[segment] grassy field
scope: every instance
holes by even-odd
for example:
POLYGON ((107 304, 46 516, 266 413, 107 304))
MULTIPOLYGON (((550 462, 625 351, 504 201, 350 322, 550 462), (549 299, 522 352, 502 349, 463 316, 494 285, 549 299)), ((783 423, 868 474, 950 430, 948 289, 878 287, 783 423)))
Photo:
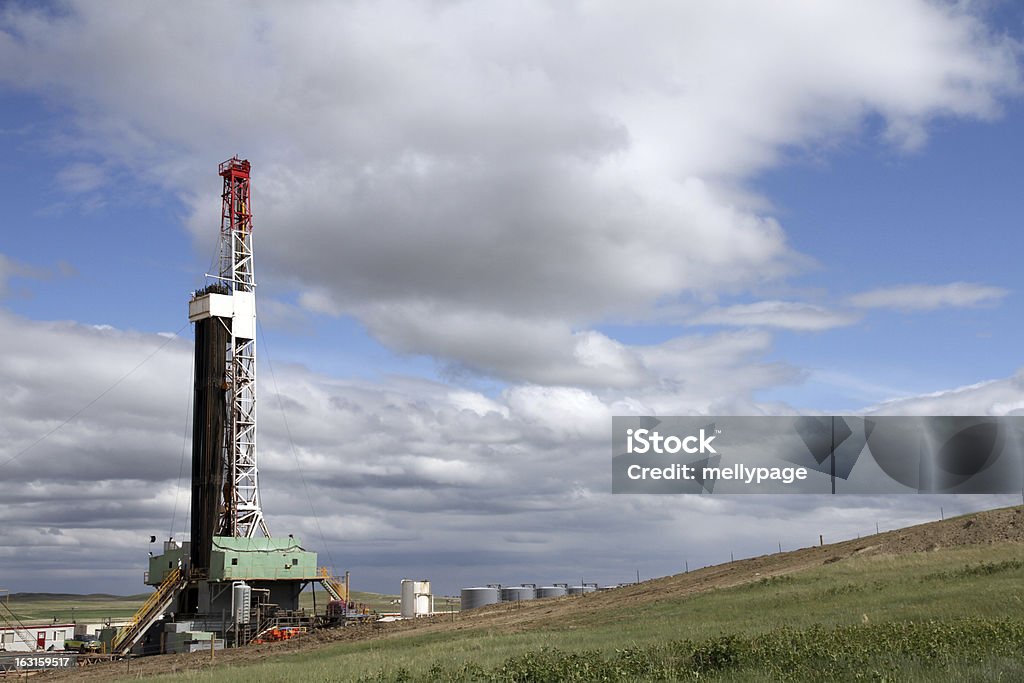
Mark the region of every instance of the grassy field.
POLYGON ((123 596, 102 595, 17 594, 8 598, 4 597, 4 601, 23 623, 28 624, 51 622, 55 619, 60 623, 85 622, 102 622, 107 619, 123 619, 131 616, 146 599, 147 595, 123 596))
POLYGON ((227 666, 199 672, 178 672, 161 680, 244 682, 275 681, 505 681, 764 680, 767 675, 780 680, 846 680, 863 673, 866 680, 1024 680, 1024 554, 1019 543, 968 547, 908 555, 853 558, 780 577, 682 598, 671 598, 630 607, 617 606, 609 594, 589 596, 585 600, 607 599, 607 606, 508 634, 474 627, 466 620, 464 628, 331 645, 293 655, 283 654, 260 664, 227 666))

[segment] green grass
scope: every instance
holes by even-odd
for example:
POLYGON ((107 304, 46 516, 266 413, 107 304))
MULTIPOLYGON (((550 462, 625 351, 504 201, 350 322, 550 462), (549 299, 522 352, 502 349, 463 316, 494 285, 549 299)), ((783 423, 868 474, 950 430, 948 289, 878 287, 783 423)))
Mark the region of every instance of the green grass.
POLYGON ((84 622, 102 622, 107 619, 123 619, 131 616, 146 599, 147 595, 123 596, 114 596, 102 594, 84 595, 58 594, 17 594, 2 598, 7 605, 18 617, 22 622, 29 625, 42 622, 52 622, 55 618, 59 623, 84 622))
POLYGON ((827 680, 822 671, 844 680, 863 670, 869 680, 1024 680, 1024 563, 1020 546, 1010 544, 936 551, 907 556, 854 558, 799 573, 684 598, 667 596, 665 600, 632 607, 616 606, 613 594, 593 594, 581 599, 608 601, 606 608, 570 617, 525 632, 504 634, 480 628, 338 644, 249 666, 220 666, 213 670, 168 676, 166 680, 259 682, 264 681, 413 681, 458 680, 520 681, 688 679, 695 670, 702 680, 751 681, 766 679, 827 680))

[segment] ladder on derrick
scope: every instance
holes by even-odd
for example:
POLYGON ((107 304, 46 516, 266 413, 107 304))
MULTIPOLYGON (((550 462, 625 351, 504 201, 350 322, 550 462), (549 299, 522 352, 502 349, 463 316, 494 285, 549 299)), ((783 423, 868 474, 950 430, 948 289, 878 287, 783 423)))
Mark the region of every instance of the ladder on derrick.
POLYGON ((111 642, 111 653, 117 655, 124 655, 132 648, 153 624, 170 608, 174 598, 186 583, 180 568, 176 568, 169 572, 155 592, 151 595, 133 616, 127 625, 119 629, 111 642))

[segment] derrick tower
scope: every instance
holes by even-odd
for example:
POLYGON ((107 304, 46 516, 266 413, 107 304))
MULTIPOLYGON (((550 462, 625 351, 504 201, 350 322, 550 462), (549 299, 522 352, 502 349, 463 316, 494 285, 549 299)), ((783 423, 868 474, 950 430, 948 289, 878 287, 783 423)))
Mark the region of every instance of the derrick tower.
POLYGON ((195 323, 195 401, 193 431, 193 466, 191 536, 191 566, 194 572, 208 568, 212 536, 251 538, 259 532, 269 537, 260 504, 256 441, 256 389, 255 346, 256 326, 249 161, 235 157, 218 166, 223 182, 218 275, 209 275, 211 283, 194 294, 189 305, 189 320, 195 323))
POLYGON ((256 441, 256 411, 255 350, 256 344, 255 285, 253 272, 252 219, 250 200, 250 163, 235 157, 219 165, 219 174, 223 179, 220 243, 220 272, 218 280, 231 288, 235 304, 227 362, 229 423, 226 438, 225 473, 229 487, 224 496, 224 508, 219 521, 219 535, 250 538, 259 530, 265 536, 270 536, 264 521, 259 498, 256 441))

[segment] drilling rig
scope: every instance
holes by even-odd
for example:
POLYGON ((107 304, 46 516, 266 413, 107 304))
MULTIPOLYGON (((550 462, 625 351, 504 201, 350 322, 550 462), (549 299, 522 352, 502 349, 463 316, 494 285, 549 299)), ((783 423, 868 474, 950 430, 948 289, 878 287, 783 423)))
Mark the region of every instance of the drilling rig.
MULTIPOLYGON (((219 170, 223 183, 218 275, 208 276, 214 281, 194 294, 189 304, 189 321, 195 323, 195 418, 192 437, 199 447, 193 449, 193 468, 205 476, 193 479, 191 539, 207 539, 214 535, 251 539, 258 531, 265 537, 270 537, 260 507, 256 445, 256 407, 255 354, 256 319, 250 200, 250 162, 235 157, 221 164, 219 170)), ((195 571, 209 566, 209 548, 204 544, 193 544, 191 551, 192 566, 195 571)))
POLYGON ((245 645, 269 627, 302 622, 298 594, 310 583, 319 581, 334 599, 341 598, 341 588, 323 568, 318 571, 316 553, 304 550, 296 536, 271 537, 263 515, 259 494, 256 437, 256 316, 249 161, 235 157, 220 164, 218 172, 223 181, 218 274, 207 274, 207 286, 194 292, 189 302, 189 319, 195 326, 190 540, 181 542, 168 538, 160 555, 151 556, 145 582, 157 589, 126 627, 107 632, 108 651, 122 655, 133 648, 164 652, 209 649, 219 641, 227 645, 245 645))

